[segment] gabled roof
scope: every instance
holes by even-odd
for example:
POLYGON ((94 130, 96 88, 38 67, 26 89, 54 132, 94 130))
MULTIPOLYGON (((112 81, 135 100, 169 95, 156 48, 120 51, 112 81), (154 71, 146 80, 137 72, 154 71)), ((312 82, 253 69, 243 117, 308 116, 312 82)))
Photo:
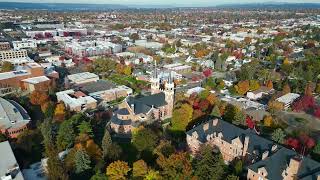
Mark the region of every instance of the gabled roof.
POLYGON ((166 101, 165 100, 165 95, 162 91, 161 93, 145 96, 139 98, 129 97, 127 100, 127 102, 129 106, 134 105, 134 110, 135 114, 146 113, 153 107, 158 108, 167 105, 166 101))
POLYGON ((252 154, 255 149, 261 153, 265 151, 270 150, 274 144, 273 141, 271 141, 257 135, 256 133, 249 129, 245 130, 238 127, 234 125, 222 120, 218 120, 218 122, 215 127, 212 122, 215 120, 210 120, 204 123, 203 123, 187 132, 188 136, 189 134, 191 137, 193 132, 197 132, 198 136, 198 140, 203 143, 206 143, 207 139, 206 140, 207 135, 210 135, 216 132, 216 133, 220 133, 221 132, 223 136, 222 139, 226 141, 227 142, 231 143, 232 140, 238 137, 239 137, 242 142, 244 142, 244 139, 247 135, 249 138, 249 142, 248 153, 252 154), (205 132, 203 126, 207 124, 209 124, 209 127, 205 132))
MULTIPOLYGON (((248 167, 250 169, 256 172, 258 172, 259 167, 264 167, 268 173, 267 178, 270 179, 281 179, 282 175, 282 172, 287 168, 289 164, 291 159, 298 155, 295 151, 285 148, 281 148, 270 156, 268 157, 264 160, 259 161, 256 163, 248 167)), ((303 157, 298 173, 298 179, 313 180, 318 178, 315 174, 320 174, 320 163, 317 162, 309 158, 305 157, 303 157)))

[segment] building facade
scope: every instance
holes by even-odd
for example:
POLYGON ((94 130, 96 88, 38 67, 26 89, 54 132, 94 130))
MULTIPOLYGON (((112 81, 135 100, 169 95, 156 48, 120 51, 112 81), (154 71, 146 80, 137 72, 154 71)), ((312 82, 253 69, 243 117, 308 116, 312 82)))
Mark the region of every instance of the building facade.
POLYGON ((120 134, 130 134, 133 128, 138 127, 141 123, 153 121, 161 121, 172 117, 173 106, 174 102, 174 83, 170 78, 166 81, 159 80, 156 70, 155 71, 151 81, 151 95, 147 96, 139 97, 140 98, 130 96, 125 99, 119 106, 119 110, 114 114, 111 120, 110 126, 113 131, 120 134))
POLYGON ((213 119, 195 127, 187 132, 187 143, 190 150, 194 156, 198 153, 202 145, 208 145, 221 152, 223 158, 226 164, 228 164, 234 160, 239 159, 244 161, 247 171, 247 180, 270 180, 279 179, 288 180, 305 179, 316 180, 320 178, 320 163, 317 162, 311 159, 300 155, 294 151, 281 146, 271 141, 259 136, 253 131, 249 129, 244 130, 220 119, 213 119))

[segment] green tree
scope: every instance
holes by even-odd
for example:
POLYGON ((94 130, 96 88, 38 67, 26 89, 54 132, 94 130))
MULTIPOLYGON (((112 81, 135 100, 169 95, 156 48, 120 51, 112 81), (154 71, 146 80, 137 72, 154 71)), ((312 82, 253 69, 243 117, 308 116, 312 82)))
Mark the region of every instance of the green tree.
POLYGON ((314 153, 319 155, 320 153, 320 142, 319 140, 313 150, 313 154, 314 153))
POLYGON ((73 143, 74 143, 75 139, 76 136, 74 132, 73 125, 72 126, 71 121, 64 121, 60 126, 57 135, 57 146, 59 150, 66 150, 64 149, 72 147, 73 143))
POLYGON ((108 148, 107 158, 108 158, 112 160, 116 160, 120 158, 122 153, 122 150, 121 146, 120 146, 116 143, 112 143, 109 149, 108 148))
POLYGON ((52 144, 48 144, 46 148, 47 149, 48 159, 47 163, 48 177, 49 179, 62 180, 68 180, 69 178, 67 172, 66 172, 63 164, 59 158, 58 153, 56 149, 52 144))
POLYGON ((219 109, 218 105, 215 105, 211 112, 211 115, 215 117, 221 117, 220 109, 219 109))
POLYGON ((103 157, 106 157, 108 153, 108 151, 109 151, 112 144, 112 140, 110 134, 108 130, 105 130, 105 133, 102 140, 102 145, 101 145, 103 152, 103 157))
POLYGON ((150 169, 145 177, 145 180, 158 180, 162 179, 160 174, 159 171, 156 171, 152 169, 150 169))
POLYGON ((193 109, 191 105, 186 103, 184 104, 182 104, 180 108, 176 109, 174 109, 171 124, 171 128, 173 131, 180 132, 185 132, 186 130, 187 125, 191 122, 193 114, 193 109))
POLYGON ((158 139, 158 137, 155 132, 148 128, 145 128, 141 126, 142 127, 140 127, 132 133, 132 144, 136 147, 138 151, 145 151, 145 150, 149 151, 153 151, 157 143, 158 139))
POLYGON ((160 156, 162 155, 166 157, 166 158, 168 157, 175 152, 175 148, 174 147, 171 143, 170 141, 165 140, 161 140, 158 146, 154 149, 153 154, 157 154, 155 155, 160 156))
POLYGON ((86 134, 90 136, 91 137, 93 136, 93 132, 92 127, 90 123, 86 121, 82 121, 77 127, 78 127, 79 133, 80 134, 86 134))
POLYGON ((284 131, 280 128, 276 129, 272 134, 272 140, 281 144, 284 143, 284 139, 286 135, 285 135, 284 131))
POLYGON ((93 64, 94 66, 94 72, 101 74, 99 73, 102 73, 106 75, 104 76, 108 76, 112 73, 111 72, 115 70, 116 66, 117 63, 111 59, 107 58, 99 58, 95 60, 93 64))
POLYGON ((79 149, 75 154, 75 161, 76 173, 81 173, 87 170, 91 169, 91 165, 90 167, 91 162, 90 157, 86 152, 85 150, 81 149, 79 149))
POLYGON ((226 180, 239 180, 239 177, 234 175, 228 175, 226 178, 226 180))
POLYGON ((143 160, 139 160, 133 163, 132 173, 133 177, 138 177, 142 178, 147 175, 148 171, 148 167, 145 161, 143 160))
POLYGON ((214 154, 213 152, 213 148, 209 146, 203 146, 201 149, 200 154, 200 158, 196 160, 195 170, 194 172, 197 177, 202 180, 221 180, 225 178, 225 165, 221 154, 214 154))
POLYGON ((237 175, 241 175, 241 174, 243 170, 243 164, 242 160, 237 160, 234 165, 234 173, 237 175))
POLYGON ((119 160, 112 163, 107 167, 106 174, 111 180, 126 180, 127 178, 128 172, 131 170, 127 162, 121 161, 120 162, 119 160))
POLYGON ((95 175, 94 175, 89 179, 92 180, 108 180, 107 176, 104 174, 100 172, 102 171, 98 170, 95 175))
POLYGON ((157 163, 162 171, 161 172, 162 177, 165 179, 191 179, 192 177, 192 168, 189 157, 187 153, 180 152, 171 155, 167 158, 163 156, 159 156, 157 160, 157 163))
POLYGON ((14 69, 14 65, 13 65, 9 62, 8 61, 4 61, 1 68, 1 72, 7 72, 15 70, 14 69))

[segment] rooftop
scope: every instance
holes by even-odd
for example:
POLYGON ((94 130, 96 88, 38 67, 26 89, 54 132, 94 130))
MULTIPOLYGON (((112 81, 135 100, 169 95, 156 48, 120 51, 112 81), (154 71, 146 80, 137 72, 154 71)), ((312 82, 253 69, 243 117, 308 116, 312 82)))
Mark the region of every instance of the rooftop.
POLYGON ((1 179, 7 175, 9 175, 6 173, 10 173, 12 179, 15 180, 23 180, 23 177, 18 164, 14 155, 11 147, 8 141, 6 141, 0 143, 0 154, 2 154, 1 160, 0 163, 0 175, 1 179))
POLYGON ((12 128, 23 126, 29 123, 30 119, 29 115, 28 114, 24 108, 14 101, 9 101, 2 98, 0 98, 0 127, 3 128, 7 129, 12 128))

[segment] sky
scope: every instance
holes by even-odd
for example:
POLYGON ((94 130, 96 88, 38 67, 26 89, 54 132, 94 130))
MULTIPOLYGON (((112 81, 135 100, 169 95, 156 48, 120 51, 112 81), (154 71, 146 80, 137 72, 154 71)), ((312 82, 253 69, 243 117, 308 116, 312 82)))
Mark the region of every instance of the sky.
MULTIPOLYGON (((209 6, 221 4, 228 4, 249 3, 260 3, 264 1, 260 0, 0 0, 0 2, 23 2, 44 3, 80 3, 93 4, 91 3, 100 4, 107 4, 138 5, 190 5, 194 5, 196 6, 201 5, 205 5, 209 6)), ((320 3, 320 0, 283 0, 279 2, 305 3, 320 3)), ((278 0, 266 0, 263 2, 278 2, 280 1, 278 0)))

